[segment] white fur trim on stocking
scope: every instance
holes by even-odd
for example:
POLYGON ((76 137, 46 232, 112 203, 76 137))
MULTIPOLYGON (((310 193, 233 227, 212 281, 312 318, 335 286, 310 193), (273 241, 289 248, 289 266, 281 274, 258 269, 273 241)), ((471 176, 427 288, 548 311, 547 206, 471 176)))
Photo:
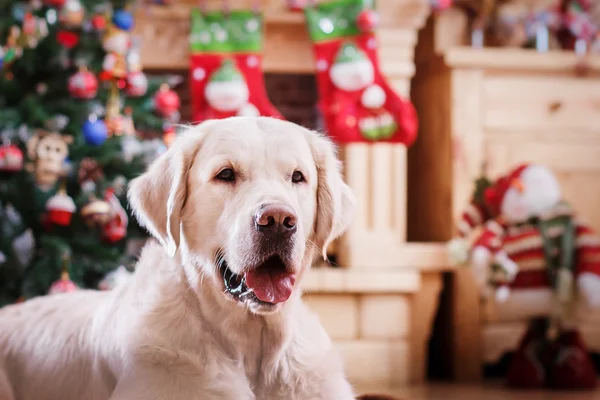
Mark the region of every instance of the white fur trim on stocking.
POLYGON ((579 288, 586 300, 589 306, 596 308, 596 307, 600 307, 600 276, 592 273, 587 272, 581 274, 578 278, 578 284, 579 288))

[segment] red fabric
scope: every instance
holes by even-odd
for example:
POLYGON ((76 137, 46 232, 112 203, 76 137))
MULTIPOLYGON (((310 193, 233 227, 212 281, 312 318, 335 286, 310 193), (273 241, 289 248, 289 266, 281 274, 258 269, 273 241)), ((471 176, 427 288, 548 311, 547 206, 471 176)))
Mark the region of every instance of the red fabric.
POLYGON ((279 118, 283 118, 277 109, 272 105, 267 96, 264 84, 264 80, 262 68, 262 55, 246 53, 244 54, 231 55, 223 54, 192 54, 190 57, 190 86, 192 109, 192 118, 193 122, 201 122, 208 119, 219 119, 234 116, 236 112, 222 112, 214 109, 207 103, 204 92, 207 83, 211 75, 221 64, 226 57, 232 57, 235 61, 237 67, 244 76, 249 90, 249 103, 255 106, 259 111, 262 116, 269 116, 279 118), (258 64, 250 67, 247 62, 248 56, 255 56, 258 64))
POLYGON ((249 90, 249 102, 255 106, 259 111, 261 116, 269 116, 279 118, 284 118, 270 101, 266 91, 262 66, 262 55, 251 53, 241 53, 234 56, 238 67, 245 77, 249 90))
POLYGON ((507 375, 507 384, 512 387, 525 388, 539 388, 544 384, 546 373, 545 367, 541 357, 547 342, 545 329, 532 323, 522 339, 516 352, 512 358, 507 375))
MULTIPOLYGON (((518 228, 503 226, 502 221, 498 220, 492 224, 487 224, 485 229, 476 239, 473 246, 482 246, 488 248, 493 254, 505 249, 509 258, 519 265, 520 270, 513 281, 508 285, 514 289, 526 289, 548 287, 550 283, 548 278, 541 234, 536 225, 525 225, 518 228)), ((592 273, 600 276, 600 237, 588 226, 577 221, 575 228, 575 274, 578 275, 584 272, 592 273)))
POLYGON ((596 387, 597 383, 597 378, 595 368, 592 360, 582 338, 578 332, 574 330, 570 330, 562 333, 556 342, 558 347, 554 363, 548 373, 548 382, 551 387, 562 389, 592 389, 596 387))
POLYGON ((524 169, 528 167, 528 164, 522 164, 514 169, 506 176, 502 177, 495 182, 495 184, 487 189, 484 194, 486 203, 493 211, 497 216, 500 212, 500 207, 506 192, 511 186, 515 180, 520 176, 524 169))
MULTIPOLYGON (((342 43, 349 38, 345 38, 313 44, 317 66, 317 71, 316 75, 320 99, 319 106, 324 118, 329 135, 339 143, 372 142, 361 135, 358 126, 358 121, 367 116, 377 116, 382 110, 371 111, 361 105, 360 98, 362 91, 348 92, 337 89, 329 77, 329 70, 342 43)), ((402 143, 409 146, 415 141, 418 129, 418 121, 415 109, 411 102, 400 98, 391 88, 381 73, 376 50, 376 46, 367 46, 367 41, 372 43, 376 40, 374 33, 364 33, 352 39, 358 47, 364 51, 374 66, 374 83, 380 86, 386 94, 386 102, 382 108, 393 116, 398 126, 391 138, 380 140, 386 142, 402 143)))

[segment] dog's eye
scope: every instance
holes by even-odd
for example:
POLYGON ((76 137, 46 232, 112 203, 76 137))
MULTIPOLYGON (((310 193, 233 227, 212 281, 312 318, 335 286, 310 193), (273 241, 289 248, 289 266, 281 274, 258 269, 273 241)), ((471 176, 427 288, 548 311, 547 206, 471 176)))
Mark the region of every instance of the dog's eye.
POLYGON ((300 171, 294 171, 294 173, 292 175, 292 182, 294 183, 298 183, 306 181, 303 175, 300 171))
POLYGON ((219 174, 215 177, 218 179, 224 181, 235 181, 235 175, 233 170, 229 168, 226 168, 219 172, 219 174))

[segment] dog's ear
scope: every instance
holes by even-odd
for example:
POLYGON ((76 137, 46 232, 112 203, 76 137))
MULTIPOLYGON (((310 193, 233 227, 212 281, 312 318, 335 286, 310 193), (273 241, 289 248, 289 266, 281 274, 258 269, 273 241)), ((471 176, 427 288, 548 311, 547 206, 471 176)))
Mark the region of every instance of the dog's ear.
POLYGON ((343 180, 341 170, 341 163, 337 157, 335 147, 330 140, 314 132, 312 143, 313 154, 316 164, 318 176, 317 201, 317 211, 314 243, 322 249, 322 256, 326 258, 327 247, 348 228, 354 215, 355 203, 355 198, 350 188, 343 180))
POLYGON ((174 141, 169 149, 153 162, 145 173, 131 181, 128 192, 128 199, 135 215, 140 223, 144 227, 164 245, 170 258, 174 256, 180 244, 180 235, 181 213, 187 194, 187 177, 193 158, 197 153, 201 141, 200 136, 191 141, 188 134, 187 137, 179 138, 174 141))

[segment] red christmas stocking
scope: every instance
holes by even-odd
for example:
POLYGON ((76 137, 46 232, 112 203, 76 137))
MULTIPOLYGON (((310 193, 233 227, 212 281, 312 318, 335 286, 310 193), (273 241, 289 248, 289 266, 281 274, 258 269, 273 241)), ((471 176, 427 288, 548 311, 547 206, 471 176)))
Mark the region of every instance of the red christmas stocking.
POLYGON ((191 41, 190 74, 192 105, 192 119, 196 122, 233 116, 263 116, 282 117, 269 100, 266 93, 262 69, 262 16, 250 11, 238 10, 225 14, 219 11, 204 14, 199 10, 193 10, 191 17, 191 41))
POLYGON ((400 143, 410 146, 416 138, 418 127, 416 112, 410 101, 401 98, 392 90, 380 71, 377 53, 377 41, 373 30, 377 21, 377 16, 370 6, 373 2, 366 0, 337 0, 305 8, 305 14, 314 50, 320 99, 319 104, 329 134, 339 143, 382 141, 400 143))

